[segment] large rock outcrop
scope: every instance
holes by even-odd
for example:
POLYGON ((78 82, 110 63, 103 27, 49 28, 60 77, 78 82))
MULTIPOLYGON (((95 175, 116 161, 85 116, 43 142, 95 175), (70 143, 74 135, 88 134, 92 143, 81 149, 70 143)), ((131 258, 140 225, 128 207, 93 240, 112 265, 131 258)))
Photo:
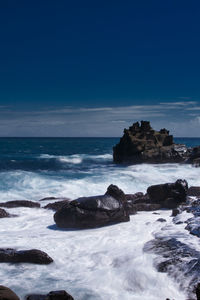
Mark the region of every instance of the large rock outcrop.
POLYGON ((124 134, 120 141, 113 149, 113 158, 114 162, 119 163, 140 163, 144 162, 149 163, 160 163, 177 162, 181 162, 185 160, 188 156, 187 152, 187 148, 183 145, 182 146, 174 144, 172 135, 169 135, 169 131, 165 129, 161 129, 160 131, 156 131, 151 128, 150 122, 146 121, 141 121, 141 125, 139 122, 134 123, 129 129, 124 129, 124 134))
POLYGON ((66 204, 54 214, 54 219, 58 227, 65 228, 91 228, 103 226, 116 223, 129 221, 129 214, 126 209, 125 204, 126 197, 124 193, 117 186, 111 185, 108 189, 105 195, 86 197, 79 198, 70 202, 66 204))
POLYGON ((74 298, 64 290, 61 290, 57 291, 51 291, 50 293, 46 294, 33 294, 26 296, 25 300, 74 300, 74 298))

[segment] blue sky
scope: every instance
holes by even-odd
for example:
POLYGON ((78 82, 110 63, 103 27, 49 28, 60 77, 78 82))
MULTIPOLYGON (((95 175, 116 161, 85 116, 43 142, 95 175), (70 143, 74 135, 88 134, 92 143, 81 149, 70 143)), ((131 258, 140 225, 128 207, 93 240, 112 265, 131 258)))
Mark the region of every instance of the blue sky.
POLYGON ((124 127, 128 127, 133 122, 141 119, 150 120, 156 128, 167 127, 176 136, 199 136, 200 128, 200 17, 200 3, 196 1, 113 1, 64 1, 36 1, 9 0, 0 2, 0 37, 1 41, 0 54, 0 136, 120 136, 124 127))

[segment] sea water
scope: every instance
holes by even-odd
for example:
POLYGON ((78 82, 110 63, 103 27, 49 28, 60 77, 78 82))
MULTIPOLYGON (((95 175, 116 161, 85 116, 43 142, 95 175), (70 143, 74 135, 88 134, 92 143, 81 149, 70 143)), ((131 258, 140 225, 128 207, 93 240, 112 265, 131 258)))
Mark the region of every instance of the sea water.
MULTIPOLYGON (((19 217, 0 219, 0 236, 1 248, 10 247, 20 249, 27 249, 36 248, 46 252, 54 259, 54 263, 46 266, 27 264, 0 264, 0 271, 1 284, 9 287, 22 297, 29 293, 46 293, 52 290, 65 289, 76 299, 83 300, 89 299, 106 300, 130 299, 137 300, 164 300, 168 298, 178 300, 183 300, 187 298, 183 283, 180 291, 178 283, 164 273, 157 272, 154 263, 156 255, 143 252, 144 244, 156 236, 174 236, 200 251, 199 238, 190 235, 184 228, 185 224, 178 226, 173 224, 170 210, 159 211, 160 216, 149 212, 141 212, 132 216, 130 222, 95 229, 83 230, 56 230, 53 218, 54 211, 44 209, 26 208, 5 209, 19 217), (168 222, 162 223, 156 221, 161 217, 165 218, 168 222)), ((111 183, 119 186, 125 193, 146 192, 147 187, 153 184, 172 182, 179 178, 188 180, 189 185, 200 185, 200 168, 179 164, 159 164, 155 165, 143 164, 130 166, 113 164, 112 157, 112 147, 120 140, 116 138, 1 138, 0 143, 0 202, 25 199, 37 201, 45 197, 67 197, 74 199, 78 197, 104 194, 111 183)), ((200 145, 200 139, 175 139, 179 143, 184 143, 188 146, 200 145)), ((40 202, 44 207, 50 200, 40 202)), ((184 282, 187 288, 187 277, 184 282)))

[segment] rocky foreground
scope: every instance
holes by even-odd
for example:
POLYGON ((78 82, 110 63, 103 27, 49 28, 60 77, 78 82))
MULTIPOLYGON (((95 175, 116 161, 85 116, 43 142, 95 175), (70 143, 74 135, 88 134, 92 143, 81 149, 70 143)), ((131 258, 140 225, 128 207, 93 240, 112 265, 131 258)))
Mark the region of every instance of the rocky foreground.
MULTIPOLYGON (((19 201, 9 201, 0 205, 6 208, 25 207, 29 209, 51 209, 55 211, 54 218, 58 230, 64 228, 84 229, 110 225, 122 222, 128 222, 130 219, 130 215, 135 214, 140 211, 152 211, 154 214, 156 210, 165 209, 172 209, 171 217, 175 225, 185 224, 184 228, 198 239, 200 236, 200 187, 192 187, 188 188, 188 183, 184 180, 180 179, 173 183, 158 184, 148 187, 146 194, 140 192, 133 194, 126 194, 115 185, 110 185, 104 195, 88 197, 84 197, 73 200, 66 198, 46 198, 41 201, 55 201, 42 207, 33 202, 25 200, 19 201)), ((155 266, 159 272, 166 272, 172 277, 182 286, 181 278, 187 278, 188 286, 187 290, 188 300, 200 300, 200 252, 182 242, 175 237, 155 235, 154 239, 145 244, 144 251, 157 254, 157 258, 155 262, 155 266)), ((17 264, 22 263, 45 264, 53 263, 53 259, 46 253, 38 249, 24 250, 19 250, 7 248, 0 248, 0 263, 8 263, 17 264)), ((73 297, 64 291, 53 291, 47 294, 31 294, 26 297, 27 300, 73 300, 73 297)), ((6 287, 0 285, 0 300, 19 300, 18 296, 6 287)), ((0 209, 2 218, 11 217, 18 217, 15 215, 11 215, 3 209, 0 209)), ((157 221, 165 223, 166 220, 158 217, 157 221)))
POLYGON ((184 145, 179 145, 174 143, 172 135, 169 135, 169 131, 164 128, 159 131, 153 129, 148 121, 141 121, 140 125, 138 121, 127 129, 124 129, 124 134, 120 141, 113 149, 113 161, 116 163, 126 163, 130 164, 145 163, 191 163, 195 165, 195 166, 199 166, 200 162, 200 146, 193 148, 188 148, 184 145))

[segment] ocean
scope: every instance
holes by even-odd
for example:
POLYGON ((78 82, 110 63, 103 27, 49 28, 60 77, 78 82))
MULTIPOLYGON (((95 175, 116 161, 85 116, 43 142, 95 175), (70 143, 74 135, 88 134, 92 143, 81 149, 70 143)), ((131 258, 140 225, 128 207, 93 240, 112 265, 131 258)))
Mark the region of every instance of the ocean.
MULTIPOLYGON (((191 245, 199 251, 200 247, 198 238, 189 234, 184 228, 184 224, 178 226, 173 224, 170 210, 159 211, 160 217, 164 217, 168 221, 164 224, 156 221, 159 216, 149 212, 140 212, 136 215, 131 216, 131 221, 106 227, 86 230, 56 230, 54 226, 53 211, 40 208, 14 208, 6 210, 19 216, 12 218, 0 219, 0 230, 1 248, 9 248, 25 249, 36 248, 46 252, 55 260, 53 264, 46 266, 23 264, 1 264, 0 272, 1 284, 9 287, 22 297, 30 293, 45 293, 52 290, 65 289, 77 300, 112 300, 127 299, 140 300, 165 300, 166 298, 178 300, 186 300, 184 284, 180 291, 178 283, 164 273, 157 272, 154 263, 157 254, 150 254, 143 251, 144 244, 156 235, 168 235, 173 236, 191 245)), ((29 200, 38 201, 45 197, 67 197, 74 199, 82 196, 103 195, 110 184, 115 184, 126 193, 146 192, 147 187, 153 184, 172 182, 179 178, 187 180, 189 185, 200 185, 200 168, 182 164, 142 164, 129 166, 125 165, 114 165, 112 159, 112 147, 118 142, 120 138, 0 138, 0 202, 12 200, 29 200)), ((200 144, 200 138, 176 138, 175 143, 183 143, 192 147, 200 144)), ((50 200, 40 202, 44 207, 50 200)), ((187 283, 185 278, 185 287, 187 283)))

